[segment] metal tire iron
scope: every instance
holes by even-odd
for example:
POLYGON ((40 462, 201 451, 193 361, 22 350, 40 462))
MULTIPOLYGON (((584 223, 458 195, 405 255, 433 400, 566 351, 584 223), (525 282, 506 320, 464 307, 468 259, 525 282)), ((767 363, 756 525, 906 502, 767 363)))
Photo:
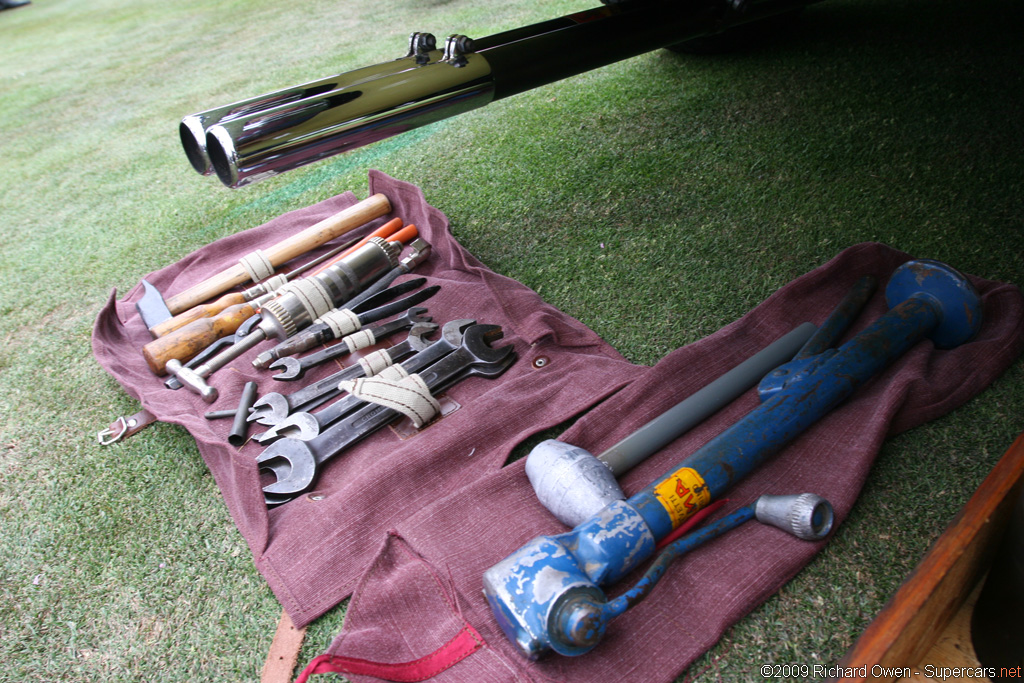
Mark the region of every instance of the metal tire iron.
MULTIPOLYGON (((258 313, 242 323, 234 334, 218 339, 190 360, 181 364, 186 368, 194 369, 202 365, 217 355, 225 348, 230 347, 245 337, 260 323, 261 318, 258 313)), ((164 381, 164 387, 175 391, 184 387, 176 375, 170 374, 164 381)))
MULTIPOLYGON (((982 323, 981 300, 968 279, 947 265, 929 259, 907 262, 894 271, 885 290, 890 310, 838 348, 830 348, 790 362, 768 375, 759 387, 760 405, 684 460, 674 469, 626 500, 616 500, 567 533, 536 538, 485 572, 482 583, 485 595, 502 630, 522 655, 533 660, 552 650, 563 655, 581 655, 596 647, 622 603, 606 608, 608 600, 601 588, 617 582, 653 555, 657 545, 681 525, 849 397, 860 386, 926 338, 938 348, 951 349, 974 338, 982 323)), ((650 587, 638 586, 635 598, 646 594, 650 587)))

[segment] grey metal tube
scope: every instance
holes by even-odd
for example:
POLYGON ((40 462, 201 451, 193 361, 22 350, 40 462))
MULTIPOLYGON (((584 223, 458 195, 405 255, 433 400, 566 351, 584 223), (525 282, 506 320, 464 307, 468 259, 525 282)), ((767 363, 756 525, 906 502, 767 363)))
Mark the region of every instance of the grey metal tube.
POLYGON ((815 332, 817 327, 809 322, 799 326, 649 422, 613 446, 597 456, 618 477, 732 401, 738 396, 759 382, 768 372, 791 359, 815 332))
POLYGON ((245 443, 249 425, 247 419, 249 414, 249 410, 255 402, 258 388, 258 383, 251 381, 244 385, 239 404, 235 412, 231 429, 229 433, 228 440, 229 444, 238 447, 245 443))

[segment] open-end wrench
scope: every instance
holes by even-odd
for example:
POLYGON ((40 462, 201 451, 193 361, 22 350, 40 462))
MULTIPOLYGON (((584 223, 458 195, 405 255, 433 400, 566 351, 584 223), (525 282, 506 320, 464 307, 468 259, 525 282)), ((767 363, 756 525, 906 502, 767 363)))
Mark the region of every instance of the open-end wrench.
MULTIPOLYGON (((342 381, 364 377, 364 371, 362 365, 354 364, 327 377, 315 382, 287 395, 276 392, 268 393, 256 401, 247 420, 270 426, 274 425, 295 411, 311 410, 341 393, 338 384, 342 381)), ((437 325, 433 323, 416 323, 410 331, 407 339, 386 349, 393 362, 398 362, 429 347, 431 343, 422 337, 437 329, 437 325)))
MULTIPOLYGON (((477 365, 466 369, 452 380, 434 390, 434 393, 440 393, 469 377, 477 377, 485 379, 498 378, 516 359, 515 354, 510 354, 504 361, 491 365, 477 365)), ((272 461, 267 465, 261 467, 271 473, 278 481, 288 477, 291 466, 287 460, 280 458, 272 461)), ((272 494, 264 492, 265 503, 269 506, 274 506, 286 503, 293 499, 296 495, 288 494, 272 494)))
MULTIPOLYGON (((283 370, 271 378, 282 381, 291 381, 302 378, 308 369, 328 361, 350 353, 349 345, 342 342, 300 358, 289 356, 277 359, 268 368, 283 370)), ((395 332, 405 329, 411 328, 414 324, 430 322, 433 318, 423 315, 428 310, 423 307, 413 307, 400 317, 377 326, 365 329, 372 334, 372 340, 382 339, 395 332)))
MULTIPOLYGON (((301 494, 311 486, 323 464, 331 458, 401 415, 391 408, 374 404, 367 404, 334 424, 312 440, 283 439, 272 444, 256 459, 261 468, 272 470, 278 480, 263 487, 269 504, 278 504, 285 497, 301 494), (285 461, 290 468, 285 476, 281 476, 286 468, 278 466, 285 461)), ((466 376, 474 367, 491 375, 510 366, 516 357, 512 346, 493 348, 489 343, 501 338, 501 328, 493 325, 474 325, 465 330, 462 346, 420 373, 428 388, 433 392, 460 376, 466 376)))
MULTIPOLYGON (((326 427, 344 416, 349 412, 362 406, 363 401, 351 395, 347 395, 317 413, 306 411, 294 411, 269 429, 253 438, 261 444, 268 444, 280 437, 285 436, 302 440, 309 440, 318 435, 326 427)), ((404 370, 410 374, 421 372, 462 345, 464 331, 476 322, 466 319, 447 322, 442 328, 441 338, 416 355, 401 363, 404 370)))

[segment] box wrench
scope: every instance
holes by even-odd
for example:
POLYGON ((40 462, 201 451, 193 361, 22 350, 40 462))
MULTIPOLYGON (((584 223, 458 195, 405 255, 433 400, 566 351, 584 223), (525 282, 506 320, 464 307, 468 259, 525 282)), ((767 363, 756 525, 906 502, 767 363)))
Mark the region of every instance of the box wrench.
MULTIPOLYGON (((306 411, 293 412, 273 426, 253 439, 262 444, 268 444, 280 437, 285 436, 302 440, 309 440, 319 435, 326 427, 360 406, 363 401, 353 396, 347 395, 317 413, 306 411)), ((442 328, 441 338, 408 360, 401 363, 402 368, 409 374, 420 372, 461 346, 465 329, 474 324, 474 320, 465 319, 448 322, 442 328)))
MULTIPOLYGON (((432 394, 441 394, 465 379, 472 377, 477 377, 485 379, 494 379, 504 373, 517 357, 513 354, 506 359, 493 365, 476 365, 466 368, 449 380, 436 387, 431 389, 432 394)), ((287 460, 281 459, 276 459, 262 468, 272 473, 277 480, 287 479, 291 468, 287 460)), ((279 495, 264 493, 264 500, 268 506, 276 506, 290 501, 296 496, 290 495, 279 495)), ((368 434, 380 427, 377 427, 369 430, 368 434)), ((352 441, 353 445, 363 437, 352 441)), ((390 419, 400 416, 399 412, 390 419)), ((366 408, 364 404, 359 408, 366 408)), ((379 409, 384 406, 375 406, 379 409)))
MULTIPOLYGON (((286 395, 275 392, 268 393, 256 401, 247 420, 270 426, 276 425, 293 411, 304 410, 311 410, 341 393, 338 384, 343 381, 360 378, 366 375, 362 364, 355 364, 294 392, 286 395)), ((411 330, 407 339, 386 349, 392 362, 398 362, 430 347, 431 343, 421 338, 438 327, 433 323, 417 323, 411 330)))
MULTIPOLYGON (((262 487, 268 504, 278 504, 309 489, 325 462, 393 420, 401 414, 386 406, 367 404, 334 424, 312 440, 283 439, 272 444, 256 459, 261 468, 270 469, 277 476, 277 481, 262 487)), ((462 345, 420 374, 432 394, 456 378, 474 370, 493 378, 501 373, 516 359, 512 345, 495 348, 489 345, 502 337, 501 327, 494 325, 474 325, 465 330, 462 345)))
POLYGON ((357 333, 343 337, 341 342, 300 358, 292 356, 280 358, 270 365, 268 369, 282 369, 277 375, 273 375, 272 379, 282 381, 293 381, 304 377, 306 370, 352 352, 372 345, 398 331, 410 328, 416 323, 430 322, 433 318, 424 315, 428 310, 423 307, 413 307, 400 317, 372 328, 366 328, 357 333), (355 335, 362 335, 368 342, 361 346, 355 340, 351 343, 345 342, 355 335))

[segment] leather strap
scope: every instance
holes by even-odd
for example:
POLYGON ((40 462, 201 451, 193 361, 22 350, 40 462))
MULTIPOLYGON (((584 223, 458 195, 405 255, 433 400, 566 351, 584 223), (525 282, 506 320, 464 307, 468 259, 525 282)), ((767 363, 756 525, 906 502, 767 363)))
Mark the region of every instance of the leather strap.
POLYGON ((306 629, 297 629, 293 623, 287 612, 283 611, 261 675, 261 683, 290 683, 293 672, 298 661, 299 655, 306 629))
POLYGON ((126 439, 157 421, 157 417, 144 408, 137 413, 129 417, 119 417, 107 428, 97 434, 98 444, 103 445, 110 445, 126 439))

